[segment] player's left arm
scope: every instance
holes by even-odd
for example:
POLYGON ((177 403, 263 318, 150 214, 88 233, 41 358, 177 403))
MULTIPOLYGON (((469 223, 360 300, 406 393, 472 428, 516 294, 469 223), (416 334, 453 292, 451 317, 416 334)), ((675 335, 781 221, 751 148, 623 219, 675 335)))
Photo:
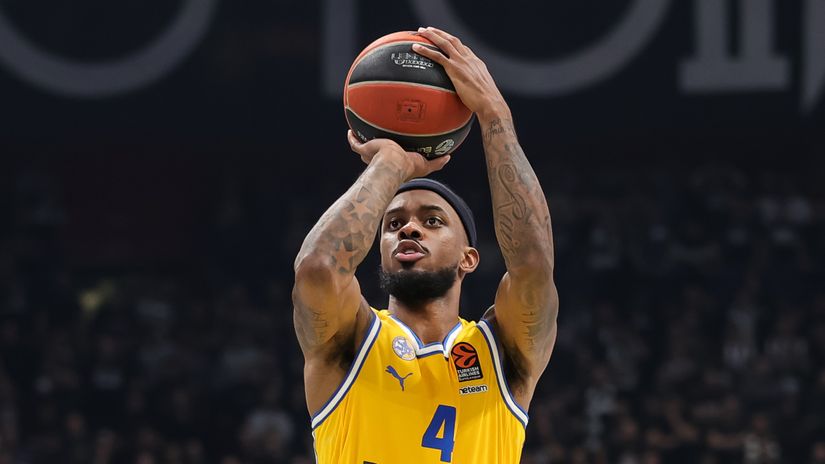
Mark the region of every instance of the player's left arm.
POLYGON ((498 288, 494 307, 485 317, 494 323, 520 384, 516 386, 516 398, 526 405, 531 398, 535 385, 550 359, 557 332, 558 295, 553 277, 554 265, 553 237, 549 209, 539 181, 518 141, 509 108, 484 63, 456 37, 434 28, 426 28, 418 31, 432 41, 443 51, 445 55, 420 47, 414 47, 415 51, 443 65, 462 100, 477 116, 481 126, 494 212, 495 231, 507 270, 498 288))
POLYGON ((556 338, 559 301, 554 279, 554 248, 550 212, 540 183, 517 139, 509 112, 503 110, 484 117, 479 114, 491 191, 496 237, 507 268, 498 288, 494 307, 487 316, 493 318, 506 351, 525 390, 515 392, 526 406, 532 394, 532 390, 549 361, 556 338))

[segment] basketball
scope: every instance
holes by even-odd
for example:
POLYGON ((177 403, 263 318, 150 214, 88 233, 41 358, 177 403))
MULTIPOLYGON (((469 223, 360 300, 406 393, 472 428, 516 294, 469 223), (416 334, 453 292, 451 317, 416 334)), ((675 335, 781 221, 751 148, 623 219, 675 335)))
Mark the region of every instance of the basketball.
POLYGON ((388 138, 394 140, 406 150, 420 153, 430 159, 449 154, 459 146, 469 133, 474 115, 460 100, 450 79, 442 66, 412 51, 412 44, 418 43, 436 50, 434 43, 414 32, 397 32, 380 38, 369 45, 356 57, 347 75, 344 92, 345 115, 349 126, 362 143, 375 138, 388 138))

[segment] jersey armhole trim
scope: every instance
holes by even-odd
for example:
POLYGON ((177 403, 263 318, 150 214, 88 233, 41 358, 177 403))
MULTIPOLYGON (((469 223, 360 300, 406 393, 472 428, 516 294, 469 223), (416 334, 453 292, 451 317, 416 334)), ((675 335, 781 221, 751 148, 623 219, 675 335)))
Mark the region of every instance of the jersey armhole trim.
POLYGON ((510 411, 522 425, 526 428, 529 418, 527 413, 516 401, 511 392, 503 370, 499 345, 492 328, 486 320, 481 320, 477 324, 488 345, 492 357, 500 393, 504 402, 510 411))
POLYGON ((342 382, 330 398, 321 409, 312 416, 311 421, 312 430, 316 429, 336 408, 344 398, 355 381, 362 367, 367 356, 376 340, 381 327, 381 321, 377 314, 371 310, 372 319, 369 327, 359 347, 354 360, 342 382))

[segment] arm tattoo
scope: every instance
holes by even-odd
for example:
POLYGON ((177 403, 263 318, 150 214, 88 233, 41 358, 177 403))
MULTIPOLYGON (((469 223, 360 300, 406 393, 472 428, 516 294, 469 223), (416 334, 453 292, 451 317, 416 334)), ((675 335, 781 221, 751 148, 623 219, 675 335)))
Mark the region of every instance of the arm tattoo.
POLYGON ((295 326, 299 333, 299 341, 304 340, 315 342, 327 339, 330 334, 331 329, 326 315, 321 311, 308 306, 304 306, 305 311, 297 311, 293 314, 296 319, 295 326))
MULTIPOLYGON (((514 132, 513 128, 508 128, 503 124, 501 119, 499 118, 493 120, 490 124, 486 131, 484 132, 483 137, 485 143, 490 143, 493 137, 497 135, 506 133, 508 129, 512 132, 514 132)), ((505 123, 510 123, 510 121, 505 121, 505 123)))
MULTIPOLYGON (((332 280, 323 280, 319 287, 304 287, 304 291, 293 294, 295 326, 299 341, 304 349, 330 340, 338 330, 332 310, 341 290, 346 288, 353 282, 355 270, 366 256, 372 244, 384 211, 400 185, 405 179, 406 174, 399 160, 387 158, 370 164, 356 181, 322 216, 308 234, 295 261, 296 274, 301 263, 308 257, 310 262, 332 272, 317 274, 311 271, 304 282, 311 281, 314 276, 329 276, 332 280)), ((296 275, 296 291, 300 285, 296 275)))
POLYGON ((331 257, 332 265, 339 274, 353 274, 356 268, 366 256, 372 244, 384 211, 398 187, 404 180, 404 174, 400 166, 389 163, 374 163, 367 168, 349 190, 328 209, 312 229, 305 240, 299 254, 299 258, 310 253, 315 253, 331 257))
POLYGON ((488 170, 488 175, 492 196, 496 234, 509 271, 523 264, 530 254, 547 253, 552 261, 552 233, 549 220, 549 210, 538 180, 516 138, 512 122, 508 120, 494 119, 484 133, 484 141, 488 170))
POLYGON ((522 245, 519 233, 520 225, 529 224, 531 212, 523 195, 513 187, 518 182, 515 167, 511 164, 502 164, 496 173, 497 179, 506 202, 496 206, 496 230, 499 235, 500 244, 506 260, 512 261, 514 256, 518 256, 518 251, 522 245))
POLYGON ((547 299, 552 285, 553 259, 554 251, 549 209, 538 179, 518 142, 511 120, 495 119, 489 123, 483 135, 489 182, 493 201, 495 232, 512 282, 519 281, 513 287, 517 293, 512 301, 519 307, 517 318, 520 328, 516 336, 522 348, 533 351, 545 345, 555 321, 555 305, 547 299))

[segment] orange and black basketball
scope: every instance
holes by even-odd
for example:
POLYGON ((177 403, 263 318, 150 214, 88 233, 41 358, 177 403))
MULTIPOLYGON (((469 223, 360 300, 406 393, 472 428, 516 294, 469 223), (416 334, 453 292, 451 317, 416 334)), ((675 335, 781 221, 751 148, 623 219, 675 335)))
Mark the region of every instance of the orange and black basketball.
POLYGON ((394 140, 406 150, 418 152, 429 158, 446 155, 456 149, 466 137, 471 127, 473 114, 460 100, 450 79, 442 66, 412 51, 412 44, 417 43, 436 49, 433 43, 414 32, 397 32, 380 38, 369 45, 358 55, 348 73, 344 91, 344 105, 347 122, 357 137, 365 142, 374 138, 389 138, 394 140))

